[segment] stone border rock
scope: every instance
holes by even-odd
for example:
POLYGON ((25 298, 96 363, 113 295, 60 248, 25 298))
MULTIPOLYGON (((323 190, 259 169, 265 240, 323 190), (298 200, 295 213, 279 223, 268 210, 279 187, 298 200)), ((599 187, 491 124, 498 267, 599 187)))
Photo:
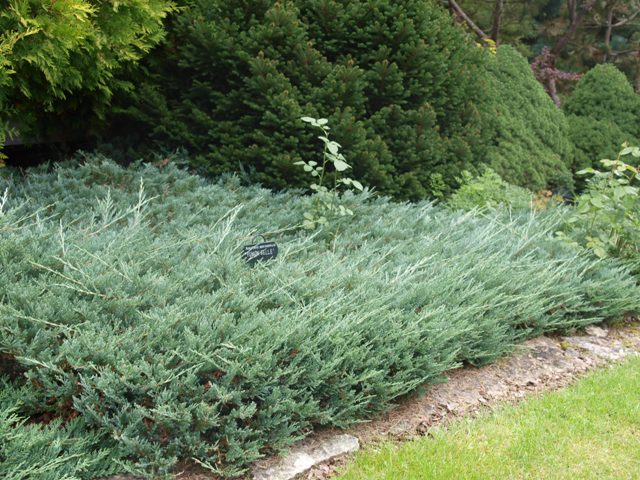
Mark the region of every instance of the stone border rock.
POLYGON ((308 442, 293 449, 290 453, 274 466, 264 468, 256 467, 253 471, 253 480, 288 480, 309 471, 313 467, 342 455, 359 450, 359 439, 351 435, 344 434, 332 436, 318 443, 314 446, 312 441, 308 442))

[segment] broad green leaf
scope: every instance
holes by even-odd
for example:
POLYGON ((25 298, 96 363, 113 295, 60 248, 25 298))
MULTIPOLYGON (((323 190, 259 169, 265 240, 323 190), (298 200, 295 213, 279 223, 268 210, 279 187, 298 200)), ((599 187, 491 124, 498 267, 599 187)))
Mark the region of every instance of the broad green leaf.
POLYGON ((352 183, 355 188, 361 191, 363 191, 363 186, 360 182, 356 180, 352 180, 352 183))
POLYGON ((332 154, 337 155, 341 146, 336 142, 332 141, 327 144, 327 147, 332 154))
POLYGON ((335 170, 339 172, 347 170, 347 169, 351 167, 345 162, 341 160, 336 159, 333 163, 334 163, 335 170))
POLYGON ((620 156, 624 156, 629 154, 633 152, 634 151, 634 147, 627 147, 620 151, 620 156))

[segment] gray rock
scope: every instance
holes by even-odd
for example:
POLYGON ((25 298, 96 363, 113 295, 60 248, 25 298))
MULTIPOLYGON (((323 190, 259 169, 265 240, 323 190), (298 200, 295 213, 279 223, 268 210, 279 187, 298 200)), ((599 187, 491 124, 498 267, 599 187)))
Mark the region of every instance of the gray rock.
POLYGON ((624 346, 617 344, 603 344, 598 342, 597 339, 593 339, 589 337, 568 337, 564 340, 577 348, 588 352, 592 355, 608 361, 618 361, 634 353, 633 350, 625 348, 624 346))
POLYGON ((344 434, 342 435, 337 435, 321 442, 317 445, 305 446, 303 441, 302 446, 295 448, 286 456, 280 459, 275 465, 265 466, 257 465, 253 470, 253 480, 290 480, 308 471, 314 466, 338 456, 359 450, 359 439, 353 436, 344 434))
POLYGON ((598 338, 606 338, 608 335, 608 329, 604 328, 594 325, 590 325, 585 328, 585 331, 588 335, 597 337, 598 338))

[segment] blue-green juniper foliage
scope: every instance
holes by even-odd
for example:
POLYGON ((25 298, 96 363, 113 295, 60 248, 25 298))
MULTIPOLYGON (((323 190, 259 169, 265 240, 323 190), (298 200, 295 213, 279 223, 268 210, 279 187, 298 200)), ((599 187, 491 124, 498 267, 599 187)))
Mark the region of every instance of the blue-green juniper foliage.
POLYGON ((640 297, 634 278, 614 260, 598 260, 553 238, 563 211, 543 216, 525 212, 508 218, 500 214, 451 212, 428 203, 395 204, 366 192, 340 199, 354 214, 311 234, 298 227, 313 198, 295 193, 274 194, 258 187, 242 188, 233 176, 212 184, 169 165, 161 169, 150 166, 120 167, 101 157, 87 158, 83 166, 34 170, 24 179, 6 177, 0 181, 0 192, 9 189, 0 218, 0 373, 14 388, 29 388, 30 394, 15 413, 33 418, 56 417, 102 441, 105 448, 115 448, 129 469, 156 478, 170 472, 179 460, 193 458, 226 475, 237 474, 258 457, 284 448, 316 426, 344 426, 384 409, 397 397, 441 379, 443 372, 465 362, 482 365, 509 351, 516 342, 542 332, 567 329, 636 311, 640 297), (240 251, 257 233, 279 243, 278 259, 249 268, 240 251))

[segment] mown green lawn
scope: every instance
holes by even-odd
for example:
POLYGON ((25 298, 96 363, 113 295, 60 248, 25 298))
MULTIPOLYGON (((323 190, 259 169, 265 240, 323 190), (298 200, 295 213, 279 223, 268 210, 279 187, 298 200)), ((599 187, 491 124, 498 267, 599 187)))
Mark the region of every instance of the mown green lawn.
POLYGON ((640 358, 636 358, 621 365, 601 370, 588 376, 566 390, 546 394, 526 401, 516 406, 510 406, 482 415, 477 420, 463 420, 450 427, 448 431, 442 428, 431 430, 433 435, 400 445, 390 443, 366 450, 357 456, 337 479, 343 480, 372 479, 521 479, 525 478, 546 479, 640 479, 640 358))

